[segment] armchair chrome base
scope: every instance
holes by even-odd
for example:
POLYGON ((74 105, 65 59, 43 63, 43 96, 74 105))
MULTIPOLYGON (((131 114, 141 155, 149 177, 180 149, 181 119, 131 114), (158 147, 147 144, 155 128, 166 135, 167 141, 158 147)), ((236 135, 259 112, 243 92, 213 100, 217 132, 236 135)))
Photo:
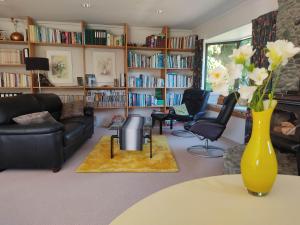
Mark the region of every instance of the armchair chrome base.
POLYGON ((187 138, 191 138, 195 137, 192 133, 186 130, 175 130, 174 132, 173 130, 171 134, 174 136, 187 138))
POLYGON ((206 158, 214 158, 223 157, 224 151, 224 149, 220 148, 220 147, 208 145, 208 141, 206 138, 205 143, 205 145, 198 145, 192 146, 188 148, 187 147, 187 152, 189 152, 191 154, 206 158))

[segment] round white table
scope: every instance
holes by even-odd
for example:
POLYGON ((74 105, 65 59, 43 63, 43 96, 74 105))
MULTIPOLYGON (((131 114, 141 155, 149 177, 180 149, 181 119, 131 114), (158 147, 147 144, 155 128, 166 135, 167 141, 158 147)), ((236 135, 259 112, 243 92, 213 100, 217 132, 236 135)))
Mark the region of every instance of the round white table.
POLYGON ((300 200, 300 177, 294 176, 278 175, 277 179, 271 192, 266 197, 256 197, 247 193, 243 186, 241 175, 224 175, 193 180, 175 185, 153 194, 137 203, 124 212, 111 223, 111 225, 228 225, 293 225, 300 224, 299 210, 300 200))

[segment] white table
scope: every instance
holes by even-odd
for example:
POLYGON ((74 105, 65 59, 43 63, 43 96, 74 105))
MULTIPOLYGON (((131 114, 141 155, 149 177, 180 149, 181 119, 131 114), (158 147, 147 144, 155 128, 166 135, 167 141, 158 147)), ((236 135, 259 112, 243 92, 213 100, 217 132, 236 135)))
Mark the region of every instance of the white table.
POLYGON ((178 184, 162 190, 142 200, 127 210, 113 221, 110 225, 228 225, 295 225, 300 224, 300 177, 294 176, 278 175, 276 182, 271 192, 266 197, 255 197, 247 193, 242 184, 242 179, 240 175, 225 175, 198 179, 178 184))

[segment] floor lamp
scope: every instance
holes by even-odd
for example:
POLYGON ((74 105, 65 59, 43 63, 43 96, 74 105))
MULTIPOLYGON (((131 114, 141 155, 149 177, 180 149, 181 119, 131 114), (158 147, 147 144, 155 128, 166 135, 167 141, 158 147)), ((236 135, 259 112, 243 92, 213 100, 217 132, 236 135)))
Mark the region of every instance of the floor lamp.
POLYGON ((49 71, 49 62, 48 58, 32 57, 27 57, 26 59, 25 57, 26 70, 29 71, 36 71, 38 75, 38 82, 39 92, 41 92, 40 74, 40 71, 49 71))

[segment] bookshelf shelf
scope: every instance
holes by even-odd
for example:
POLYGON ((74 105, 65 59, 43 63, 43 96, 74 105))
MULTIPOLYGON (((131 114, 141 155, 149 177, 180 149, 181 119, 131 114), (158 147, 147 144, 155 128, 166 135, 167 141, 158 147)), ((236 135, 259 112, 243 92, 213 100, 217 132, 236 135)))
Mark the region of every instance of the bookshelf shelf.
POLYGON ((166 68, 154 68, 140 67, 128 67, 129 70, 143 70, 147 71, 156 70, 163 70, 166 68))
POLYGON ((195 50, 196 49, 192 49, 186 48, 187 49, 177 48, 167 48, 168 51, 181 52, 194 52, 195 50))
POLYGON ((26 65, 24 64, 0 64, 0 67, 23 67, 26 65))
POLYGON ((164 106, 130 106, 127 108, 132 109, 140 109, 155 108, 164 108, 164 106))
MULTIPOLYGON (((82 89, 83 91, 83 87, 77 86, 56 86, 52 87, 41 87, 41 89, 59 89, 57 90, 66 89, 82 89)), ((39 89, 39 87, 34 86, 33 89, 39 89)))
POLYGON ((54 43, 38 42, 31 42, 31 44, 33 44, 37 46, 48 46, 63 47, 74 47, 81 48, 84 46, 80 44, 72 44, 58 43, 54 43))
POLYGON ((109 49, 125 49, 125 46, 114 46, 100 45, 84 45, 85 48, 94 48, 109 49))
POLYGON ((2 40, 1 39, 0 44, 13 45, 27 45, 28 43, 29 42, 23 41, 16 41, 6 40, 2 40))
POLYGON ((85 87, 85 89, 90 90, 125 90, 125 87, 85 87))
POLYGON ((30 87, 0 87, 0 90, 5 90, 18 89, 30 89, 30 87))
POLYGON ((137 46, 128 46, 126 47, 130 50, 137 50, 152 51, 162 51, 166 49, 164 48, 157 48, 153 47, 137 46))

